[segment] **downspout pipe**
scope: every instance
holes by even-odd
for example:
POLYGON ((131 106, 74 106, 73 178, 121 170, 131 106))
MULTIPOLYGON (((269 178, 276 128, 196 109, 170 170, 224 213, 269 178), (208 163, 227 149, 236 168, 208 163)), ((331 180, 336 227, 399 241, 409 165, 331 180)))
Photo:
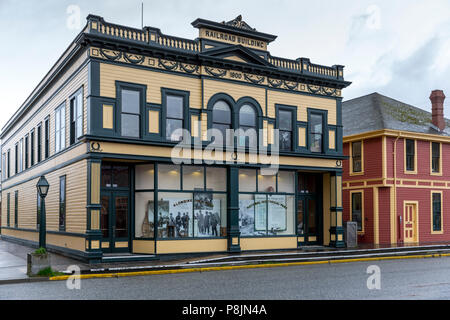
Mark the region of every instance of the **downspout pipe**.
POLYGON ((399 235, 400 226, 397 225, 398 220, 397 211, 397 160, 397 142, 401 136, 401 133, 399 132, 395 140, 394 145, 393 159, 394 169, 394 209, 395 221, 394 225, 397 226, 396 230, 397 244, 400 239, 401 239, 401 235, 399 235))

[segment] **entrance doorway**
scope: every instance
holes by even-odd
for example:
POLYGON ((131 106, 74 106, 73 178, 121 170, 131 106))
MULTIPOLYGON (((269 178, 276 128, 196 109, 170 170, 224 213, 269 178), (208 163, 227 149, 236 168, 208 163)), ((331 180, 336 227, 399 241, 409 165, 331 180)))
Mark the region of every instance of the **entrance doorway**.
POLYGON ((404 211, 403 215, 404 223, 403 231, 404 237, 404 243, 417 243, 417 203, 411 202, 406 202, 404 205, 404 211))
POLYGON ((108 192, 102 192, 101 201, 101 229, 103 237, 102 242, 103 251, 111 253, 120 252, 129 252, 129 198, 128 193, 110 191, 108 192))
POLYGON ((298 235, 303 236, 305 240, 305 244, 319 244, 321 240, 321 234, 319 226, 320 220, 319 222, 317 201, 316 197, 308 196, 298 196, 297 207, 298 235))
POLYGON ((298 175, 297 210, 297 233, 299 237, 304 237, 304 242, 300 245, 317 245, 322 244, 322 239, 323 235, 322 228, 322 199, 321 195, 322 187, 322 175, 313 173, 303 173, 299 172, 298 175))
POLYGON ((111 253, 130 252, 131 217, 130 188, 130 170, 128 166, 120 164, 112 164, 102 163, 101 186, 101 209, 100 226, 102 233, 102 251, 106 253, 111 253))

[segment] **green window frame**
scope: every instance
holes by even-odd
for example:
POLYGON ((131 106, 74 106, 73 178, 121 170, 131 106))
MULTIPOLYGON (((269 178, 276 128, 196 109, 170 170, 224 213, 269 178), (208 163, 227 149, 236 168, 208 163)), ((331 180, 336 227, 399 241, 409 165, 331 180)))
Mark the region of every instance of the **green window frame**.
POLYGON ((18 172, 18 166, 19 160, 18 162, 19 154, 19 146, 17 142, 15 145, 15 173, 16 174, 18 174, 19 170, 18 172))
POLYGON ((352 172, 354 173, 358 173, 362 172, 362 141, 356 141, 351 143, 352 147, 352 172))
POLYGON ((15 220, 14 222, 15 228, 18 228, 18 191, 15 191, 15 199, 14 216, 15 220))
POLYGON ((30 133, 30 167, 32 167, 35 163, 35 131, 33 128, 30 133))
POLYGON ((328 132, 327 125, 325 120, 327 117, 327 112, 322 110, 312 109, 308 109, 308 125, 309 151, 313 153, 324 153, 325 151, 326 137, 325 132, 328 132))
POLYGON ((440 171, 440 143, 432 142, 432 172, 435 173, 439 173, 440 171))
POLYGON ((25 147, 24 145, 25 151, 25 170, 29 168, 29 135, 28 133, 25 137, 25 147))
POLYGON ((433 227, 433 232, 437 232, 442 231, 442 217, 441 206, 442 204, 441 193, 432 193, 432 211, 433 209, 432 215, 433 219, 432 223, 433 227))
POLYGON ((59 230, 61 231, 65 231, 66 227, 66 176, 64 175, 59 178, 59 230))
POLYGON ((69 144, 72 145, 78 141, 83 134, 83 86, 76 93, 71 96, 69 100, 70 116, 70 135, 69 144))
POLYGON ((44 123, 45 129, 45 138, 44 157, 46 160, 49 156, 50 150, 50 116, 47 116, 44 123))
POLYGON ((37 163, 41 162, 42 160, 42 123, 40 123, 37 127, 37 163))
POLYGON ((7 196, 7 227, 10 227, 10 193, 8 193, 7 196))
POLYGON ((361 192, 355 192, 351 194, 351 202, 352 200, 351 207, 352 210, 351 215, 352 213, 351 221, 353 221, 357 223, 357 231, 362 232, 363 230, 363 193, 361 192))
POLYGON ((414 171, 415 169, 415 142, 414 140, 406 139, 405 143, 406 145, 406 170, 409 171, 414 171))
POLYGON ((58 107, 55 111, 55 153, 57 153, 65 149, 66 145, 66 120, 65 115, 66 111, 65 109, 66 105, 64 101, 64 103, 58 107))
POLYGON ((10 153, 10 149, 8 149, 7 154, 7 178, 10 178, 11 174, 11 168, 10 170, 11 164, 10 153))

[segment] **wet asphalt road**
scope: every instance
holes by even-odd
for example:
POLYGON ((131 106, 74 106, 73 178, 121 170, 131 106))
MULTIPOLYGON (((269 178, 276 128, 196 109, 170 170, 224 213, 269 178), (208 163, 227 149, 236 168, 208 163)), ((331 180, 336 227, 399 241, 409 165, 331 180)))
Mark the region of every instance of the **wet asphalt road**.
POLYGON ((0 285, 0 299, 134 299, 207 300, 211 299, 226 300, 313 299, 450 299, 450 257, 442 258, 416 259, 367 262, 356 262, 337 264, 251 269, 193 273, 81 280, 81 289, 68 290, 65 281, 61 281, 0 285), (372 275, 367 273, 367 268, 372 265, 377 265, 380 269, 381 289, 368 290, 367 279, 372 275))

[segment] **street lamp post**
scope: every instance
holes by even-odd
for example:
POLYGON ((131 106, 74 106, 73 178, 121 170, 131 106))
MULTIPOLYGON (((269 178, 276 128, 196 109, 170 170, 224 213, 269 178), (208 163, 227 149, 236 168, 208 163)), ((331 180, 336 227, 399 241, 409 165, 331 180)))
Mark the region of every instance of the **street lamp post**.
POLYGON ((40 214, 40 219, 39 224, 40 222, 39 235, 39 247, 42 248, 46 248, 46 223, 45 202, 45 198, 48 192, 49 186, 49 184, 45 177, 46 176, 41 176, 36 186, 40 197, 41 197, 40 214))

